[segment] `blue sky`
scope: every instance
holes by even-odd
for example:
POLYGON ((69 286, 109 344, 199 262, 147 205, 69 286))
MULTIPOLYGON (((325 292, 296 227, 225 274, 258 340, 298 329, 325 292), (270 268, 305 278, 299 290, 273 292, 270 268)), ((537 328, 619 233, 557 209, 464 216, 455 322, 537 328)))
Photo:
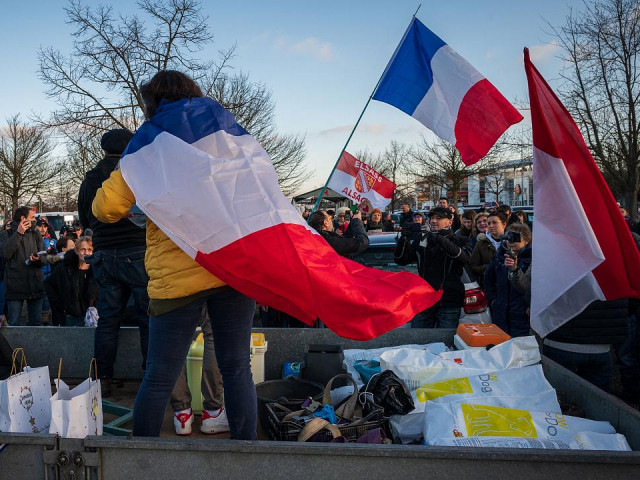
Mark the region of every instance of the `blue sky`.
MULTIPOLYGON (((273 0, 269 1, 203 2, 216 43, 201 53, 203 57, 214 57, 217 50, 237 44, 236 56, 232 63, 235 69, 248 73, 252 80, 263 82, 271 89, 276 105, 276 119, 281 132, 306 134, 309 167, 317 172, 307 186, 311 189, 324 183, 351 129, 420 2, 404 0, 328 0, 312 2, 273 0)), ((561 63, 556 57, 560 53, 546 24, 562 25, 571 8, 581 9, 581 0, 502 1, 432 0, 424 3, 417 17, 480 71, 510 100, 526 98, 526 80, 522 64, 522 48, 529 46, 534 62, 552 85, 556 87, 561 63)), ((56 106, 44 96, 44 87, 37 77, 37 56, 40 46, 52 46, 69 53, 72 44, 71 27, 65 23, 64 2, 35 0, 31 2, 5 2, 0 20, 0 63, 5 67, 0 79, 0 119, 19 112, 26 118, 32 112, 45 114, 56 106)), ((388 105, 373 101, 370 105, 347 150, 354 152, 367 148, 373 152, 383 151, 392 139, 412 145, 426 129, 410 117, 388 105)), ((132 12, 132 2, 110 1, 116 10, 132 12)))

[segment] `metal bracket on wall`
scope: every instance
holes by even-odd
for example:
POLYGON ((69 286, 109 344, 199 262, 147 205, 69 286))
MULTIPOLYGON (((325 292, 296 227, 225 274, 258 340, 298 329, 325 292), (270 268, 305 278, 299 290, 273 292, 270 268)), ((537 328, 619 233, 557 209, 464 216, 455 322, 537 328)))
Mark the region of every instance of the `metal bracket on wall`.
POLYGON ((100 457, 99 452, 95 449, 88 449, 94 451, 88 451, 84 446, 84 439, 77 439, 57 438, 57 448, 50 450, 45 450, 43 454, 43 461, 45 465, 45 480, 101 480, 100 457))

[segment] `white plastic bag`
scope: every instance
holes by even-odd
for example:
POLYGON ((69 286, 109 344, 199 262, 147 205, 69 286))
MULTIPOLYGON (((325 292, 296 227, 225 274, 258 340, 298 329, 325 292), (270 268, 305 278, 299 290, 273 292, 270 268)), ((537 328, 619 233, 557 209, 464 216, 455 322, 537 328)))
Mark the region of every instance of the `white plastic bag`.
POLYGON ((412 393, 415 409, 405 416, 396 415, 390 416, 390 423, 394 438, 401 443, 419 441, 423 434, 425 403, 429 400, 433 403, 446 403, 459 402, 490 405, 508 408, 520 408, 537 411, 561 412, 555 391, 545 378, 541 365, 536 365, 438 382, 423 385, 412 393))
POLYGON ((89 307, 86 312, 84 322, 86 327, 97 327, 99 317, 97 309, 94 307, 89 307))
POLYGON ((538 412, 513 408, 506 408, 484 405, 474 405, 466 403, 443 403, 427 402, 424 418, 424 440, 427 445, 440 445, 440 441, 455 438, 478 437, 516 437, 560 441, 567 443, 578 433, 585 431, 608 434, 616 433, 614 429, 608 421, 595 421, 576 417, 566 416, 560 413, 538 412))
POLYGON ((414 390, 421 385, 442 380, 464 377, 514 368, 519 368, 540 362, 540 351, 534 336, 528 337, 518 337, 510 340, 488 350, 473 350, 451 351, 444 352, 434 355, 427 351, 410 348, 401 348, 385 352, 380 356, 381 370, 390 369, 403 380, 410 390, 414 390))
POLYGON ((478 447, 490 448, 549 449, 597 450, 622 451, 631 451, 625 437, 620 434, 606 434, 591 432, 578 432, 568 443, 564 441, 514 437, 471 437, 440 439, 438 445, 443 446, 478 447))
POLYGON ((448 347, 442 342, 422 345, 404 345, 372 349, 347 349, 343 351, 344 356, 343 365, 346 370, 356 381, 359 385, 363 385, 364 383, 359 374, 353 366, 357 361, 366 360, 380 361, 381 354, 388 351, 408 348, 418 350, 422 352, 427 352, 432 355, 436 355, 443 352, 449 351, 448 347))
POLYGON ((31 368, 27 366, 23 348, 14 349, 12 364, 12 375, 0 383, 0 431, 18 433, 47 433, 49 428, 51 413, 49 400, 51 396, 51 386, 48 367, 31 368), (21 369, 20 373, 13 373, 21 369))

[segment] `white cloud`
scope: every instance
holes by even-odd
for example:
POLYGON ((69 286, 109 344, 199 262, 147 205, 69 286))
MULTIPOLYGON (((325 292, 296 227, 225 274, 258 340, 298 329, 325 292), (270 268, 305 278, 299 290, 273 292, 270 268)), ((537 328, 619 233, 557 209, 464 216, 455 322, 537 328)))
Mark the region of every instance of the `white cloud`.
MULTIPOLYGON (((369 124, 363 124, 358 127, 357 131, 361 133, 365 133, 369 134, 378 135, 384 133, 386 127, 382 124, 376 123, 369 124)), ((318 134, 323 136, 327 135, 346 134, 350 133, 353 128, 353 125, 343 125, 319 131, 318 134)))
POLYGON ((284 36, 280 36, 274 40, 274 46, 278 49, 291 54, 299 54, 311 56, 323 62, 329 62, 333 60, 333 52, 332 45, 328 42, 323 42, 314 37, 308 37, 300 41, 296 41, 284 36))
POLYGON ((559 48, 560 48, 557 42, 555 40, 550 43, 538 45, 535 45, 529 48, 530 57, 533 62, 544 62, 552 58, 559 48))

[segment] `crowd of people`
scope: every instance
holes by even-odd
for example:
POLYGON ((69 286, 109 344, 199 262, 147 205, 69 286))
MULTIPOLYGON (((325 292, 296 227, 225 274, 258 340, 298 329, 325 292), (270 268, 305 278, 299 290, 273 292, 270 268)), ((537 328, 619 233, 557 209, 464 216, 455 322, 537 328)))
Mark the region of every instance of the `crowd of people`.
MULTIPOLYGON (((317 230, 339 254, 352 257, 368 247, 367 231, 372 225, 379 231, 399 231, 394 260, 399 265, 417 264, 418 272, 434 289, 444 291, 437 304, 414 317, 410 323, 412 328, 457 328, 465 299, 464 270, 469 278, 476 281, 484 292, 492 322, 513 337, 533 334, 530 325, 533 235, 527 216, 524 211, 513 211, 507 204, 479 210, 468 209, 462 215, 444 196, 425 216, 420 212, 413 212, 409 204, 402 204, 398 222, 393 222, 390 214, 374 210, 365 220, 359 211, 349 219, 350 211, 321 210, 305 215, 310 226, 317 230)), ((605 390, 610 390, 615 358, 619 366, 624 399, 635 404, 640 403, 640 374, 639 349, 636 325, 640 310, 638 301, 632 298, 612 301, 595 301, 581 313, 541 340, 544 354, 605 390)), ((632 221, 625 209, 620 208, 640 250, 640 225, 632 221)))

